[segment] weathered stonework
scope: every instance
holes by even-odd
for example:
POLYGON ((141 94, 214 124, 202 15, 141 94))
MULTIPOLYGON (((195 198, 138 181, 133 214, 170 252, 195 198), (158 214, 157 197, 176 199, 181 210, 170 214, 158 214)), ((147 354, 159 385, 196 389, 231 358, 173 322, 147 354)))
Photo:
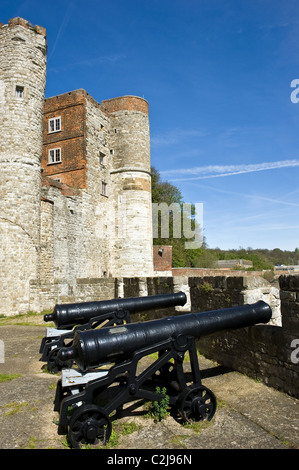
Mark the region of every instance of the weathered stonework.
POLYGON ((114 153, 113 166, 111 173, 111 179, 114 203, 114 212, 117 218, 113 253, 113 276, 136 276, 137 271, 144 276, 153 276, 153 258, 151 204, 150 145, 148 110, 148 105, 146 101, 137 97, 127 96, 110 100, 103 101, 102 105, 109 114, 111 122, 111 144, 114 153))
MULTIPOLYGON (((299 276, 280 276, 281 326, 277 326, 277 320, 267 325, 258 325, 251 327, 223 333, 218 333, 202 338, 198 342, 200 352, 226 366, 246 374, 282 391, 299 398, 299 392, 299 276)), ((239 305, 248 301, 262 299, 266 288, 260 284, 260 278, 251 278, 248 284, 248 279, 240 278, 238 282, 231 278, 229 285, 234 288, 234 304, 239 305)), ((277 305, 277 300, 267 296, 264 300, 268 301, 274 310, 277 305)), ((199 298, 194 291, 193 283, 191 298, 199 298)), ((231 289, 225 293, 232 299, 231 289)), ((191 307, 196 309, 194 302, 191 307)), ((214 307, 220 308, 217 303, 214 307)), ((206 301, 202 298, 201 302, 206 301)))
MULTIPOLYGON (((69 278, 89 278, 129 275, 152 275, 153 267, 151 218, 151 189, 148 116, 144 100, 136 97, 126 97, 109 100, 109 105, 113 112, 120 106, 117 118, 110 112, 106 104, 99 104, 83 90, 78 90, 45 100, 44 129, 42 167, 43 175, 60 180, 62 184, 73 188, 77 206, 72 212, 72 218, 76 225, 74 229, 75 238, 79 247, 73 260, 73 271, 69 278), (48 157, 49 150, 59 147, 63 158, 58 163, 49 162, 48 157), (61 129, 57 132, 48 133, 48 121, 59 116, 61 129), (130 134, 130 143, 126 141, 130 134)), ((49 194, 49 182, 43 185, 43 198, 52 200, 49 194)), ((59 225, 54 225, 53 240, 59 239, 59 225)), ((58 216, 67 221, 67 214, 58 216)))
POLYGON ((143 98, 127 96, 106 100, 99 104, 85 90, 77 90, 44 100, 46 68, 46 30, 19 18, 14 18, 6 25, 0 24, 0 264, 0 314, 12 315, 33 310, 52 309, 55 303, 92 301, 123 297, 132 297, 185 291, 188 300, 185 306, 132 315, 132 320, 140 321, 167 316, 223 308, 263 300, 269 303, 273 311, 271 323, 201 338, 198 342, 200 351, 223 364, 257 378, 274 387, 298 397, 299 331, 299 276, 280 276, 280 292, 258 275, 243 276, 239 271, 233 276, 205 270, 171 269, 170 252, 159 258, 159 246, 154 250, 160 275, 154 278, 153 263, 150 159, 148 104, 143 98), (60 161, 49 161, 50 151, 57 148, 61 150, 60 161), (49 121, 60 118, 58 129, 51 131, 49 121))
POLYGON ((0 313, 9 315, 48 308, 58 299, 75 296, 79 280, 123 276, 151 276, 153 272, 151 213, 151 189, 148 103, 142 98, 131 96, 115 98, 98 103, 83 89, 44 99, 46 68, 46 32, 44 28, 32 25, 22 18, 15 18, 0 27, 0 92, 1 120, 0 165, 1 170, 0 203, 0 255, 1 259, 0 288, 0 313))
POLYGON ((0 27, 0 173, 1 180, 0 194, 0 313, 16 313, 20 311, 28 310, 30 293, 30 281, 39 277, 41 181, 40 166, 42 143, 43 100, 45 87, 46 69, 46 46, 45 30, 41 28, 33 28, 28 22, 16 17, 7 24, 0 27))

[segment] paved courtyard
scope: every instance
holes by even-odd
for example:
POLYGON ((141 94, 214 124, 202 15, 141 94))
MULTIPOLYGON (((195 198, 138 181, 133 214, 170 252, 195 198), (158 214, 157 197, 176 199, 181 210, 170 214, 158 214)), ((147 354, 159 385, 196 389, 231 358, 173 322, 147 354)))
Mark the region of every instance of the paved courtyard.
MULTIPOLYGON (((200 356, 200 362, 203 378, 203 384, 212 390, 217 398, 217 410, 212 420, 199 426, 188 427, 182 425, 170 416, 157 423, 145 416, 144 406, 139 404, 129 405, 123 414, 113 425, 113 435, 109 442, 109 449, 153 449, 157 450, 176 449, 186 452, 192 449, 299 449, 299 400, 268 387, 234 371, 230 371, 200 356)), ((45 326, 32 325, 24 326, 13 324, 0 326, 0 339, 4 342, 5 362, 0 364, 0 374, 19 374, 15 379, 0 383, 0 449, 68 449, 66 436, 57 434, 58 414, 53 411, 53 401, 59 374, 55 375, 43 372, 39 351, 41 340, 45 333, 45 326)))

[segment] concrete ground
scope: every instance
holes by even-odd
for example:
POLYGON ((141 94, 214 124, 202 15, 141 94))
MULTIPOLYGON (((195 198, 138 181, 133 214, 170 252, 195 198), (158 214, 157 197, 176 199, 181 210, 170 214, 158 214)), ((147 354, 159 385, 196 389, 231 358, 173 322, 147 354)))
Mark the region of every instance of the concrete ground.
MULTIPOLYGON (((174 449, 185 451, 193 449, 299 449, 299 400, 268 387, 234 371, 230 371, 200 356, 200 365, 203 376, 203 384, 212 390, 217 398, 217 409, 212 421, 191 427, 183 426, 170 416, 157 423, 145 416, 144 407, 129 406, 122 417, 113 423, 113 434, 109 442, 109 449, 153 449, 157 450, 174 449)), ((46 330, 43 325, 32 325, 2 324, 0 328, 0 339, 4 344, 4 363, 0 363, 0 378, 5 374, 18 374, 17 378, 0 382, 0 449, 68 449, 66 436, 57 434, 58 413, 53 411, 53 401, 59 374, 55 375, 43 372, 39 351, 41 340, 46 330)))

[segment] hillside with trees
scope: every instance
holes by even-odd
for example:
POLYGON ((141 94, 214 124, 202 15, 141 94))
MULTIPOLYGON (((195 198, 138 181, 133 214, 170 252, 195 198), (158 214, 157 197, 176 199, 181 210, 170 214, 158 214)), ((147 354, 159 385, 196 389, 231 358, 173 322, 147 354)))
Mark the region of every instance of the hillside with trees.
MULTIPOLYGON (((206 239, 200 248, 194 250, 190 249, 186 250, 184 246, 186 238, 173 238, 173 219, 170 211, 169 234, 169 238, 160 238, 160 229, 158 232, 159 237, 153 239, 154 245, 171 245, 173 252, 173 267, 214 268, 218 260, 243 259, 252 261, 253 265, 252 270, 260 270, 273 269, 275 265, 283 264, 284 265, 297 265, 299 262, 299 247, 292 251, 288 251, 277 248, 272 250, 264 249, 258 249, 238 247, 237 249, 223 250, 219 248, 209 248, 206 239)), ((166 181, 162 181, 159 172, 152 166, 152 202, 159 204, 164 202, 169 206, 173 203, 177 203, 182 207, 184 202, 180 190, 175 186, 166 181)), ((194 230, 194 221, 191 213, 191 225, 194 230)))

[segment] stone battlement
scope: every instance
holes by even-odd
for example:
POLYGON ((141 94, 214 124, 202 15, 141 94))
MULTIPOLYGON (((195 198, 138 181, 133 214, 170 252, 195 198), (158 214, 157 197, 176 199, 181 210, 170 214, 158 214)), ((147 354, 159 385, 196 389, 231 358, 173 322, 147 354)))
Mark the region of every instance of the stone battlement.
POLYGON ((28 21, 20 17, 16 17, 9 20, 7 25, 0 23, 0 27, 22 26, 27 29, 34 31, 34 32, 43 36, 46 37, 46 30, 45 28, 38 25, 33 25, 28 21))

